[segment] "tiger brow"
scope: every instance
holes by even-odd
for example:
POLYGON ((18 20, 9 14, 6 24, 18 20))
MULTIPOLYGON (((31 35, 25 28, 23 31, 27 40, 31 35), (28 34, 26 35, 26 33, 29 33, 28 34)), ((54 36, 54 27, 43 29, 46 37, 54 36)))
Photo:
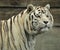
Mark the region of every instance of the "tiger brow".
POLYGON ((42 12, 46 12, 46 11, 43 7, 42 12))

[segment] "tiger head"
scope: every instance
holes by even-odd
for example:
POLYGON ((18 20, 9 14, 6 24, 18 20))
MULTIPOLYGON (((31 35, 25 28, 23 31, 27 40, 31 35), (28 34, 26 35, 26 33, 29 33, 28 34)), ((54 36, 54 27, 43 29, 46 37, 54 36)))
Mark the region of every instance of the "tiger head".
POLYGON ((53 25, 53 17, 49 10, 50 9, 50 5, 48 4, 44 7, 38 6, 34 6, 31 4, 30 3, 27 7, 27 9, 26 13, 28 14, 25 19, 26 19, 25 26, 26 31, 30 34, 36 34, 47 31, 51 29, 53 25))

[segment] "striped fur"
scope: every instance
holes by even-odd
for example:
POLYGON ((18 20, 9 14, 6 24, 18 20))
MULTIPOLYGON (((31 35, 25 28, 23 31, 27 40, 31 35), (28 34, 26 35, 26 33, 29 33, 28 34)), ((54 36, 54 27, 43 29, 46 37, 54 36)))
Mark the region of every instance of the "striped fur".
MULTIPOLYGON (((41 31, 37 31, 38 29, 37 30, 34 27, 36 27, 37 25, 35 26, 35 23, 37 23, 39 25, 39 23, 36 22, 37 21, 36 19, 40 19, 40 17, 39 18, 36 16, 35 9, 39 9, 39 8, 41 9, 40 7, 37 8, 37 7, 34 7, 33 5, 30 4, 30 5, 27 6, 27 9, 21 12, 22 12, 15 16, 13 16, 9 19, 8 20, 2 20, 2 21, 0 21, 1 23, 0 25, 1 25, 1 28, 0 28, 0 50, 34 50, 34 46, 35 46, 35 41, 36 40, 35 37, 37 34, 40 34, 40 33, 37 33, 41 31), (33 13, 34 15, 32 15, 33 13), (34 19, 35 21, 33 21, 34 19), (35 14, 34 13, 35 13, 35 14), (31 15, 32 15, 32 16, 31 15), (35 16, 35 17, 34 16, 35 16), (37 17, 37 18, 36 18, 37 17), (36 19, 35 18, 36 18, 36 19)), ((51 25, 53 24, 53 18, 52 15, 50 15, 51 17, 50 17, 51 18, 51 21, 50 22, 52 23, 51 25)), ((44 11, 41 11, 44 12, 44 11)), ((40 10, 39 11, 40 11, 40 10)), ((47 18, 46 18, 47 19, 47 18)), ((43 20, 43 19, 42 19, 43 20)), ((39 26, 40 27, 40 26, 39 26)), ((51 27, 52 27, 52 26, 51 27)))

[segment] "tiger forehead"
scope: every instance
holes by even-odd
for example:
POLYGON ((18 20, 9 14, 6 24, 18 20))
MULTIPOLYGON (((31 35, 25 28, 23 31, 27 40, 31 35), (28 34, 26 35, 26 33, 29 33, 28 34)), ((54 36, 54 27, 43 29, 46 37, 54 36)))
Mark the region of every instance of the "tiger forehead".
POLYGON ((46 11, 44 7, 39 6, 35 8, 38 10, 39 11, 46 11))
POLYGON ((35 8, 38 10, 44 10, 46 8, 39 6, 35 8))

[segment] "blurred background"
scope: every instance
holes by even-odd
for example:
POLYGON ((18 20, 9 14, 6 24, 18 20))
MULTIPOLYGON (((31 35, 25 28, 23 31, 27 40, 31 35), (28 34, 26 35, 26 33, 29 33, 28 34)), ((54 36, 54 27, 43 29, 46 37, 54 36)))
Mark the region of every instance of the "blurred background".
POLYGON ((6 20, 14 15, 18 14, 18 13, 24 9, 26 9, 26 7, 28 4, 32 4, 36 6, 45 6, 46 4, 50 4, 51 5, 51 9, 50 10, 54 18, 54 24, 53 29, 45 33, 41 34, 36 37, 37 39, 35 47, 35 50, 60 50, 60 0, 0 0, 0 20, 6 20))

